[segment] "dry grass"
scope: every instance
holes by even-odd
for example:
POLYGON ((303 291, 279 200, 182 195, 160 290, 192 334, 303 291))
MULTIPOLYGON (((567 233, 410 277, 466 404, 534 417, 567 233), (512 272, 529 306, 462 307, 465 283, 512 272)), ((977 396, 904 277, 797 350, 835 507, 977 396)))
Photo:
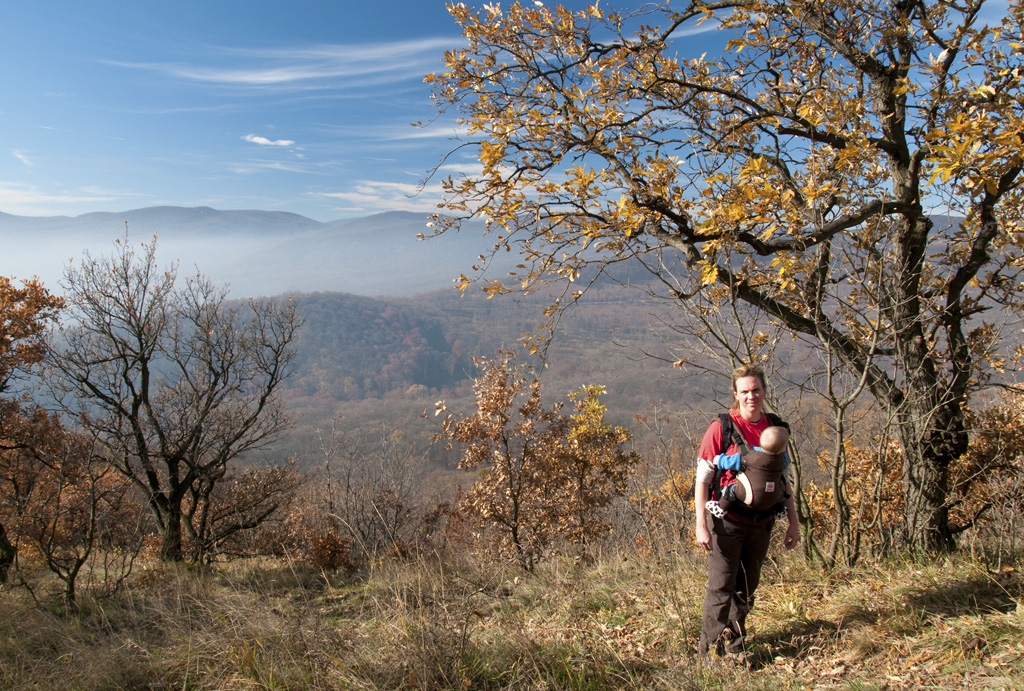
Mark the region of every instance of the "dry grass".
POLYGON ((1007 689, 1024 687, 1024 587, 1020 573, 1005 568, 996 574, 963 556, 934 563, 897 563, 823 573, 787 555, 769 563, 751 623, 753 638, 750 667, 699 664, 695 656, 704 577, 702 559, 687 552, 661 561, 646 557, 606 556, 587 566, 556 558, 529 574, 466 560, 458 564, 423 561, 383 563, 355 582, 282 563, 257 562, 229 564, 208 575, 185 569, 158 567, 141 574, 126 593, 104 600, 84 598, 81 613, 71 619, 39 610, 13 590, 0 594, 0 689, 707 689, 906 689, 955 688, 1007 689))

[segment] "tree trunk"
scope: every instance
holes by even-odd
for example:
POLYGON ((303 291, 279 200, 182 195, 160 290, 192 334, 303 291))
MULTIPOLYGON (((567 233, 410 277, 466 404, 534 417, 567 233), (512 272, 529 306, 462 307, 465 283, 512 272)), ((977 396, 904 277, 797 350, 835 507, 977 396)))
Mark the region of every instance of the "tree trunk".
POLYGON ((183 560, 182 535, 182 518, 180 506, 176 509, 172 507, 166 514, 163 529, 160 557, 161 561, 179 562, 183 560))
MULTIPOLYGON (((966 379, 956 376, 944 377, 942 359, 934 352, 926 329, 921 290, 929 238, 934 223, 914 204, 917 190, 908 171, 901 169, 893 176, 904 184, 896 188, 904 190, 904 202, 914 205, 914 211, 893 227, 896 264, 893 271, 891 313, 899 355, 897 359, 907 373, 896 412, 904 455, 904 541, 913 550, 931 554, 950 550, 954 544, 948 513, 949 470, 953 462, 967 450, 967 441, 962 404, 965 398, 966 379)), ((970 353, 964 349, 951 354, 947 366, 953 373, 970 371, 970 353)))
POLYGON ((16 554, 15 548, 7 537, 4 526, 0 523, 0 584, 6 583, 8 575, 8 571, 14 561, 16 554))
POLYGON ((902 444, 904 451, 904 539, 911 548, 928 553, 945 552, 955 547, 949 521, 949 509, 947 501, 949 486, 949 470, 953 462, 966 451, 968 438, 961 409, 955 402, 935 407, 929 395, 921 395, 908 402, 908 410, 902 421, 902 444))

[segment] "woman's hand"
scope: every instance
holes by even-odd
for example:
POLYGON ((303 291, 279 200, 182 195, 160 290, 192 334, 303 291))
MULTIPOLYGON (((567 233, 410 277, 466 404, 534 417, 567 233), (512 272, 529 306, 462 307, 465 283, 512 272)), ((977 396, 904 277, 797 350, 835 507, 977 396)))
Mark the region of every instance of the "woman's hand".
POLYGON ((695 534, 697 543, 706 551, 711 551, 711 537, 706 525, 697 524, 695 534))
POLYGON ((788 526, 785 537, 784 544, 785 548, 790 550, 796 547, 799 542, 800 537, 799 532, 799 525, 798 521, 790 520, 788 526))
POLYGON ((784 545, 787 550, 795 548, 799 542, 800 537, 799 532, 799 521, 794 496, 791 495, 786 498, 786 510, 788 521, 788 526, 785 537, 784 545))

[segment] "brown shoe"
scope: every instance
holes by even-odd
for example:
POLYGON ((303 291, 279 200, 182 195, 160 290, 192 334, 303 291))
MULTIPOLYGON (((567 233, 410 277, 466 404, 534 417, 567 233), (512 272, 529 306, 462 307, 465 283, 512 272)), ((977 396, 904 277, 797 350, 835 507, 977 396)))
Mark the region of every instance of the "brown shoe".
POLYGON ((725 640, 725 651, 727 654, 732 653, 741 653, 745 652, 745 641, 746 635, 745 626, 740 621, 732 621, 722 634, 725 640))

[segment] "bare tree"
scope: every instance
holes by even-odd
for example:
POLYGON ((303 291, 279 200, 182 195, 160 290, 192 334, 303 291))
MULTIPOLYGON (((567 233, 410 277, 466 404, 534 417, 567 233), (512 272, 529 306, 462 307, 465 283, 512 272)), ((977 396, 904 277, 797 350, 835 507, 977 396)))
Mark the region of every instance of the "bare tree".
POLYGON ((112 464, 142 491, 162 533, 161 559, 183 560, 183 506, 190 495, 212 493, 239 455, 267 446, 289 423, 276 391, 290 372, 293 356, 292 343, 301 321, 291 301, 249 299, 242 303, 227 301, 227 292, 198 273, 179 284, 176 264, 161 270, 156 263, 156 238, 136 249, 125 236, 111 256, 94 259, 88 253, 78 266, 70 265, 64 274, 69 320, 60 328, 62 345, 55 349, 51 382, 59 402, 96 440, 112 464))
POLYGON ((207 562, 219 555, 249 555, 259 552, 249 542, 252 537, 251 532, 271 520, 283 521, 287 511, 306 479, 294 469, 295 459, 290 459, 284 463, 276 463, 266 467, 261 466, 233 467, 214 478, 204 478, 194 485, 186 502, 184 525, 197 562, 207 562))
POLYGON ((316 474, 315 503, 320 509, 319 530, 330 533, 351 546, 353 560, 357 562, 388 552, 403 553, 411 546, 418 523, 416 494, 424 482, 423 457, 400 431, 382 427, 377 438, 344 435, 334 420, 330 430, 317 430, 317 443, 322 460, 316 474))

